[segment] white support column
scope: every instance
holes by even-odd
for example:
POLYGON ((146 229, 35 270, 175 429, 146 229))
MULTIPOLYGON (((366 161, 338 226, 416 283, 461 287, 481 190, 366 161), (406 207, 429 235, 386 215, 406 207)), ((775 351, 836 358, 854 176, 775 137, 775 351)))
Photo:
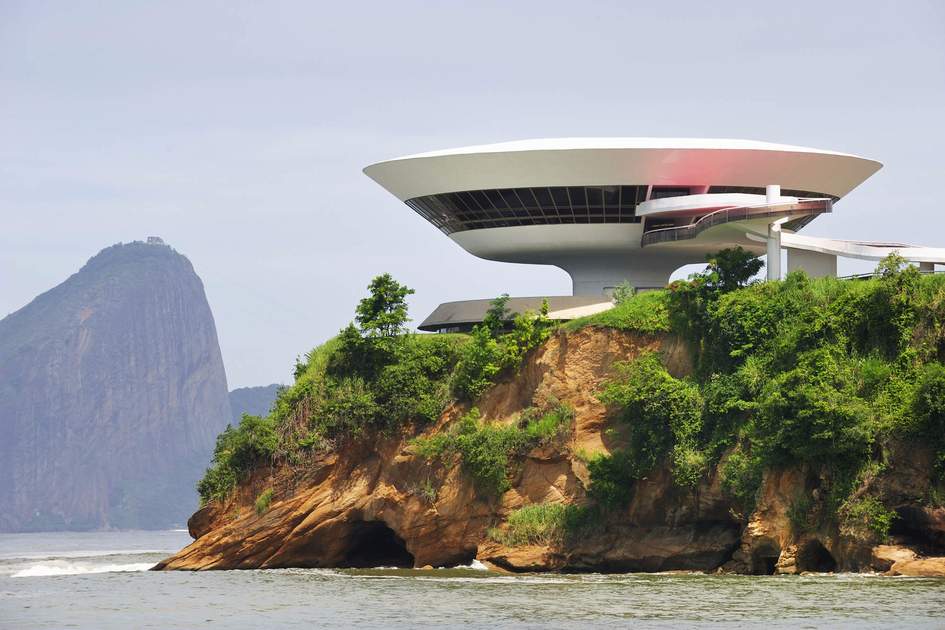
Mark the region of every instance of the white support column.
POLYGON ((781 276, 781 228, 780 221, 776 221, 769 224, 766 252, 766 258, 767 280, 779 280, 781 276))
POLYGON ((766 186, 766 203, 771 204, 775 203, 780 199, 781 195, 781 189, 780 185, 774 184, 770 184, 766 186))

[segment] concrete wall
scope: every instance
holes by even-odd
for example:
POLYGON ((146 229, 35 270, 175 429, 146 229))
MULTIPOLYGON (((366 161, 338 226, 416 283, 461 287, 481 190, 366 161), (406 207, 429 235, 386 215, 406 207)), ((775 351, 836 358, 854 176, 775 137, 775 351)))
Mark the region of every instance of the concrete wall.
POLYGON ((789 273, 797 269, 803 269, 811 278, 828 277, 836 277, 837 273, 837 259, 836 255, 803 250, 797 249, 787 248, 787 268, 789 273))

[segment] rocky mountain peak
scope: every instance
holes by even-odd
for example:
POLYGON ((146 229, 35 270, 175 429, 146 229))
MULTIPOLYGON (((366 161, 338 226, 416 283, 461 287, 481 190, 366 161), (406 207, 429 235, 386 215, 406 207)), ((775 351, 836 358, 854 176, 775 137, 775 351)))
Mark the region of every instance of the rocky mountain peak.
POLYGON ((190 261, 157 237, 104 248, 69 278, 0 322, 0 530, 78 529, 108 527, 163 527, 183 522, 196 503, 195 484, 212 450, 215 437, 230 418, 226 380, 214 322, 203 286, 190 261))

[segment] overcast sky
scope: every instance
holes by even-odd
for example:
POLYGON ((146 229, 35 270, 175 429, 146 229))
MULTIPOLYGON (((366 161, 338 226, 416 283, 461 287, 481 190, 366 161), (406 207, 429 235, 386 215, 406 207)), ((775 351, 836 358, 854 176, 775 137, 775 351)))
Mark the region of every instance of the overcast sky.
MULTIPOLYGON (((945 247, 941 201, 945 175, 945 2, 573 2, 194 2, 0 2, 0 318, 60 282, 107 245, 159 235, 194 263, 213 309, 231 387, 290 381, 292 360, 345 326, 372 276, 386 271, 415 289, 411 316, 419 322, 441 301, 510 294, 569 294, 571 281, 557 268, 487 262, 468 254, 362 174, 361 167, 389 157, 456 146, 553 136, 664 136, 749 138, 850 152, 883 161, 885 168, 804 231, 812 235, 895 240, 945 247)), ((868 270, 870 263, 840 261, 840 273, 868 270)))

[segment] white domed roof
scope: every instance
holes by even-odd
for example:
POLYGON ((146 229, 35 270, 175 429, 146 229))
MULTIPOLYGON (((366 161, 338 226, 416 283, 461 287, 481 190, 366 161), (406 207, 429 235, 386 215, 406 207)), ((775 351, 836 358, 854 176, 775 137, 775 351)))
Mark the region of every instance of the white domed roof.
POLYGON ((448 192, 545 186, 676 185, 699 185, 762 187, 778 183, 782 188, 810 191, 841 198, 883 166, 876 161, 840 152, 750 140, 681 138, 556 138, 525 140, 442 150, 396 158, 367 166, 363 171, 401 200, 448 192))

